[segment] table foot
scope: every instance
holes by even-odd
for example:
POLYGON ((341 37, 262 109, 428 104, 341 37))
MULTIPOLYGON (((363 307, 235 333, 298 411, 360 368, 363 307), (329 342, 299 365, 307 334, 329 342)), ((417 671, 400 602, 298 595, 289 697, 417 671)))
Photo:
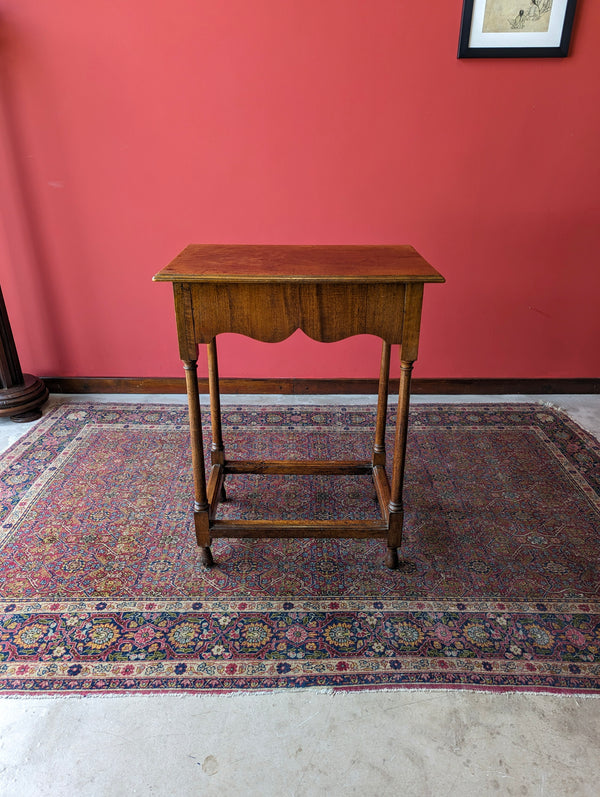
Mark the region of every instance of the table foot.
POLYGON ((385 562, 387 568, 392 569, 397 569, 399 563, 397 549, 388 547, 385 562))
POLYGON ((214 567, 214 562, 212 554, 210 547, 206 546, 200 548, 200 558, 201 562, 205 567, 210 568, 214 567))

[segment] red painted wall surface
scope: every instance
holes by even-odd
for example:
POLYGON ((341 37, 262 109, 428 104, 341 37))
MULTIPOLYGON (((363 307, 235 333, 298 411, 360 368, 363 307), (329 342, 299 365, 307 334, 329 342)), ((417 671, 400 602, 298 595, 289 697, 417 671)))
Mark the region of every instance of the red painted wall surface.
MULTIPOLYGON (((274 243, 411 243, 447 277, 447 285, 426 288, 421 351, 417 377, 600 377, 600 96, 600 3, 580 0, 570 58, 458 61, 456 55, 462 0, 410 3, 399 0, 193 0, 107 2, 71 0, 0 0, 3 81, 0 123, 0 275, 24 369, 45 376, 167 376, 180 374, 170 286, 150 282, 153 275, 189 242, 274 243)), ((378 371, 378 344, 368 337, 321 346, 298 334, 275 346, 228 337, 222 341, 222 376, 372 377, 378 371)))

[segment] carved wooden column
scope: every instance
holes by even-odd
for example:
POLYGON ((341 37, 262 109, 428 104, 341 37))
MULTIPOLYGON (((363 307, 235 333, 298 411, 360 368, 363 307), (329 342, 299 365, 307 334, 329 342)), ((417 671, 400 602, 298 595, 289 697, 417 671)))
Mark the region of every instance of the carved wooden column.
POLYGON ((48 398, 48 391, 44 383, 37 377, 22 372, 7 312, 2 293, 0 288, 0 416, 9 416, 14 422, 30 422, 42 416, 41 407, 48 398))

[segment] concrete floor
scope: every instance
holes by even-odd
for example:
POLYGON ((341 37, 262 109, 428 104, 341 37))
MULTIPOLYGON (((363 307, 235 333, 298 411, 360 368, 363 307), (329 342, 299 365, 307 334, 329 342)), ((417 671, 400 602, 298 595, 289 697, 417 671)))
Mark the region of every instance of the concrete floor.
MULTIPOLYGON (((464 691, 405 690, 333 694, 308 689, 274 693, 221 696, 139 696, 0 699, 0 795, 8 797, 94 797, 220 795, 300 796, 307 795, 409 795, 442 797, 499 795, 594 796, 600 794, 600 699, 523 694, 487 694, 464 691)), ((564 409, 582 426, 600 439, 600 396, 549 396, 472 397, 416 396, 412 402, 544 401, 564 409)), ((223 403, 368 403, 371 397, 223 396, 223 403)), ((51 405, 63 401, 113 400, 180 403, 184 396, 105 396, 52 396, 51 405)), ((0 418, 0 451, 28 429, 0 418)))

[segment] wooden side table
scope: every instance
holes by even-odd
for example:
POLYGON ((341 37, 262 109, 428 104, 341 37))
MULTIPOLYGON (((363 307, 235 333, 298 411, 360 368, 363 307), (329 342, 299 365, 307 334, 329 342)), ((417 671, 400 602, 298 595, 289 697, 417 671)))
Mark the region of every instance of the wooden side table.
POLYGON ((410 246, 325 246, 189 245, 153 279, 173 283, 180 354, 186 374, 195 493, 194 514, 196 536, 204 565, 212 567, 211 541, 218 537, 385 538, 387 542, 386 566, 397 568, 403 521, 402 497, 411 372, 417 356, 424 282, 444 282, 444 278, 410 246), (216 337, 221 332, 239 333, 264 342, 281 342, 299 328, 316 341, 331 342, 359 334, 374 334, 383 340, 373 452, 371 461, 232 461, 226 457, 222 436, 216 337), (382 516, 381 521, 353 520, 225 520, 216 518, 219 501, 225 498, 224 483, 227 474, 372 474, 382 516), (391 344, 401 344, 401 372, 391 482, 386 471, 385 433, 391 344), (212 433, 211 467, 207 485, 205 469, 197 373, 198 346, 207 343, 212 433))

